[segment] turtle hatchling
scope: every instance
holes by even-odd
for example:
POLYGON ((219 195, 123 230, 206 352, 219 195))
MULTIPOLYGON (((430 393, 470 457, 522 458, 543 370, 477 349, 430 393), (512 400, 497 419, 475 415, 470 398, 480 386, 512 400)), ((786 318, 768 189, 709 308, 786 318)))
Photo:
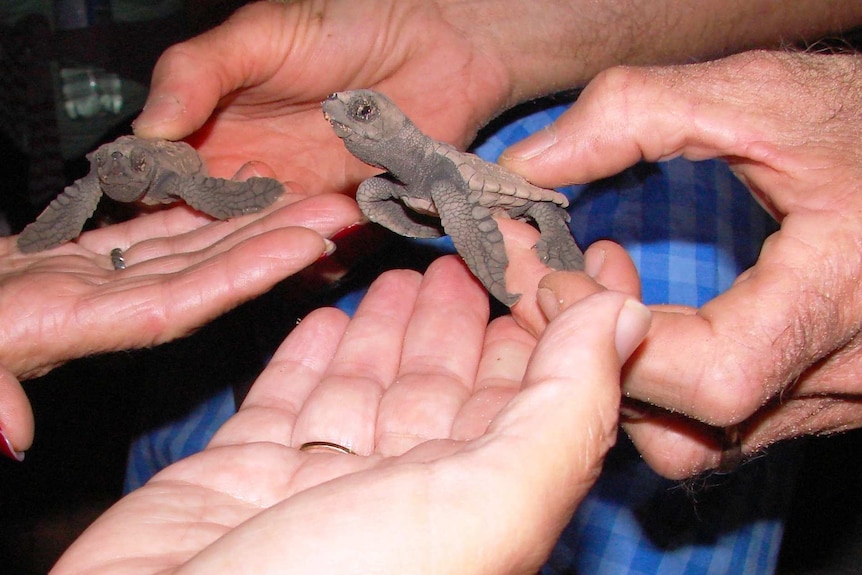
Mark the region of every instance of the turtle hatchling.
POLYGON ((541 234, 535 247, 542 262, 557 270, 583 270, 584 257, 568 229, 567 197, 555 191, 537 187, 500 166, 432 139, 424 134, 383 94, 369 90, 356 90, 332 94, 323 104, 324 115, 349 151, 360 160, 388 172, 362 181, 356 193, 357 202, 368 218, 402 235, 417 238, 439 237, 444 233, 450 236, 456 249, 473 273, 497 299, 509 306, 517 302, 520 295, 506 291, 505 273, 508 263, 502 235, 493 216, 504 214, 514 219, 533 220, 541 234))
POLYGON ((273 203, 283 193, 283 186, 279 181, 269 178, 252 178, 241 182, 207 176, 205 165, 195 149, 186 143, 155 139, 145 139, 134 136, 123 136, 87 155, 90 165, 89 173, 63 190, 34 221, 26 227, 18 238, 18 249, 26 253, 50 249, 77 237, 88 219, 92 216, 102 194, 121 202, 140 202, 150 205, 175 202, 181 200, 198 210, 215 218, 222 219, 258 211, 273 203))

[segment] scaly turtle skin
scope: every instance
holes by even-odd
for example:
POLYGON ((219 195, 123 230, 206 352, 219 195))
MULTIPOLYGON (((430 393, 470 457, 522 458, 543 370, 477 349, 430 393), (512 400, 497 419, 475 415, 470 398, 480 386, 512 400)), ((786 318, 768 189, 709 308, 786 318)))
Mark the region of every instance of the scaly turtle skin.
POLYGON ((389 172, 360 183, 356 196, 359 206, 368 218, 404 236, 420 238, 438 237, 444 233, 450 235, 457 250, 473 273, 497 299, 509 306, 517 302, 519 294, 510 294, 505 288, 505 272, 508 262, 501 234, 493 217, 502 213, 511 218, 534 221, 542 234, 535 247, 541 261, 558 270, 583 270, 583 256, 568 228, 567 199, 561 193, 533 186, 524 179, 474 155, 462 152, 447 144, 435 141, 424 134, 383 94, 368 90, 356 90, 333 94, 323 104, 324 114, 349 151, 358 159, 389 172))
POLYGON ((283 191, 281 183, 271 178, 253 178, 240 182, 207 176, 205 166, 195 149, 183 142, 123 136, 112 142, 103 145, 87 156, 91 166, 88 174, 64 189, 33 222, 26 227, 18 238, 18 249, 26 253, 50 249, 77 237, 88 219, 92 216, 102 194, 121 202, 140 202, 151 205, 181 200, 198 210, 219 219, 255 212, 273 203, 283 191))

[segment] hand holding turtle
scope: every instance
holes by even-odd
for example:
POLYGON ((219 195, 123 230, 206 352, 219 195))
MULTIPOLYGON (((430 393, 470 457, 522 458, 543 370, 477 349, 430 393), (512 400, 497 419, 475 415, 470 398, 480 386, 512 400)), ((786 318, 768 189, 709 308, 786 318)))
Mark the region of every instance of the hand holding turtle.
POLYGON ((308 198, 294 193, 285 195, 264 212, 217 222, 182 205, 82 234, 78 240, 46 252, 23 254, 16 248, 16 236, 0 240, 0 367, 0 425, 16 451, 26 450, 32 438, 32 415, 17 380, 38 376, 71 359, 101 352, 150 346, 180 337, 240 303, 259 294, 320 258, 328 249, 324 238, 361 220, 361 215, 352 200, 335 195, 308 198), (120 247, 125 269, 118 270, 111 253, 120 247))
POLYGON ((253 387, 238 413, 221 428, 207 449, 162 471, 143 487, 124 498, 86 531, 58 562, 52 575, 120 570, 131 575, 163 573, 370 573, 425 572, 463 574, 533 573, 538 570, 574 510, 598 476, 604 455, 616 437, 620 365, 648 330, 649 313, 632 298, 606 291, 562 313, 537 341, 507 317, 488 324, 488 296, 455 257, 446 257, 432 264, 424 278, 413 272, 390 272, 378 278, 350 321, 339 310, 317 309, 292 332, 253 387))
POLYGON ((135 123, 136 135, 174 140, 187 137, 204 156, 213 176, 231 175, 249 156, 270 164, 279 179, 299 182, 311 193, 335 191, 350 192, 373 172, 341 148, 317 112, 319 104, 330 93, 362 87, 389 94, 427 135, 464 149, 474 138, 477 130, 505 109, 530 99, 583 85, 598 72, 612 64, 682 62, 764 44, 778 44, 789 38, 816 38, 842 27, 848 28, 862 20, 862 7, 857 3, 801 0, 779 8, 770 0, 718 3, 715 10, 693 10, 674 0, 644 4, 618 1, 578 2, 499 0, 495 2, 436 0, 309 0, 286 2, 259 2, 241 8, 224 24, 196 38, 168 49, 156 65, 145 110, 135 123))
MULTIPOLYGON (((656 306, 652 331, 625 373, 624 394, 662 409, 644 407, 643 415, 624 424, 648 463, 668 477, 684 477, 721 465, 726 427, 741 439, 743 454, 753 454, 775 441, 810 433, 829 433, 862 425, 859 382, 862 371, 862 310, 859 278, 862 273, 862 196, 859 192, 862 161, 859 151, 862 65, 861 56, 762 52, 745 54, 712 63, 668 68, 614 69, 596 79, 555 126, 504 153, 503 164, 541 185, 585 182, 612 174, 642 159, 656 161, 681 155, 694 159, 723 156, 756 197, 781 222, 781 229, 766 241, 757 265, 738 278, 731 289, 699 309, 676 306, 656 306)), ((568 284, 565 275, 554 274, 542 281, 566 307, 568 284)))
POLYGON ((155 67, 148 103, 134 125, 138 136, 176 139, 188 137, 205 158, 212 175, 232 174, 248 156, 268 164, 279 178, 298 182, 311 193, 353 191, 358 182, 374 172, 341 148, 320 113, 320 104, 330 93, 349 87, 379 87, 398 100, 416 120, 429 127, 433 136, 465 147, 474 138, 477 130, 503 108, 508 90, 499 63, 477 49, 470 38, 444 18, 437 4, 420 0, 350 1, 329 2, 257 3, 241 8, 226 24, 167 50, 155 67))

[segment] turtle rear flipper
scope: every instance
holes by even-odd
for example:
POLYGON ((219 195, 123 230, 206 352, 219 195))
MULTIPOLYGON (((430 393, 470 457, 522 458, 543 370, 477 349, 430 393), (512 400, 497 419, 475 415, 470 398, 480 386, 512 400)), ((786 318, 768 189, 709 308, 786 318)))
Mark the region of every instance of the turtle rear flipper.
POLYGON ((519 301, 520 295, 509 293, 506 288, 505 274, 508 263, 503 236, 489 208, 468 201, 468 191, 462 179, 457 176, 457 169, 451 161, 443 161, 435 170, 435 176, 431 194, 439 212, 444 230, 451 238, 456 249, 471 271, 496 299, 510 307, 519 301))
POLYGON ((88 175, 70 185, 50 203, 34 222, 26 226, 18 238, 17 243, 19 250, 25 254, 50 249, 79 236, 84 225, 94 212, 102 195, 95 175, 88 175))
POLYGON ((283 185, 277 179, 256 177, 243 181, 235 181, 198 175, 192 176, 183 176, 175 175, 159 183, 159 186, 165 186, 166 197, 178 197, 194 208, 220 220, 256 212, 271 205, 284 191, 283 185))
POLYGON ((564 209, 557 205, 549 202, 542 202, 531 205, 523 214, 537 223, 541 236, 535 246, 539 259, 553 269, 564 271, 578 271, 584 269, 584 255, 575 242, 567 223, 569 219, 568 215, 564 209))

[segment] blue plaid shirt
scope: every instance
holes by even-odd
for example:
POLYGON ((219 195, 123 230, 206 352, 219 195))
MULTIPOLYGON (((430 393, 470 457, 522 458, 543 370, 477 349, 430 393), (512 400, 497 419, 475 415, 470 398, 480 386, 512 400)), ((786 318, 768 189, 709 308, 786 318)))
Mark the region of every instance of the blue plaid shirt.
MULTIPOLYGON (((768 455, 746 464, 734 473, 680 483, 658 477, 640 458, 631 443, 622 435, 607 459, 602 475, 563 533, 542 573, 546 575, 583 573, 592 575, 631 574, 765 574, 774 572, 783 532, 783 512, 791 495, 798 460, 793 445, 772 449, 768 455)), ((645 303, 673 303, 699 306, 728 288, 737 275, 754 263, 764 238, 775 229, 775 224, 752 199, 744 187, 720 161, 692 162, 679 159, 660 164, 641 164, 613 178, 587 185, 562 189, 571 198, 571 228, 581 246, 605 238, 620 242, 633 257, 641 276, 645 303)), ((159 469, 204 447, 217 428, 236 410, 229 388, 185 418, 138 438, 130 452, 127 477, 127 490, 141 485, 159 469)), ((485 159, 495 160, 504 148, 551 123, 566 107, 556 106, 521 117, 489 136, 474 150, 485 159)), ((340 307, 351 313, 362 294, 352 293, 342 299, 340 307)))

